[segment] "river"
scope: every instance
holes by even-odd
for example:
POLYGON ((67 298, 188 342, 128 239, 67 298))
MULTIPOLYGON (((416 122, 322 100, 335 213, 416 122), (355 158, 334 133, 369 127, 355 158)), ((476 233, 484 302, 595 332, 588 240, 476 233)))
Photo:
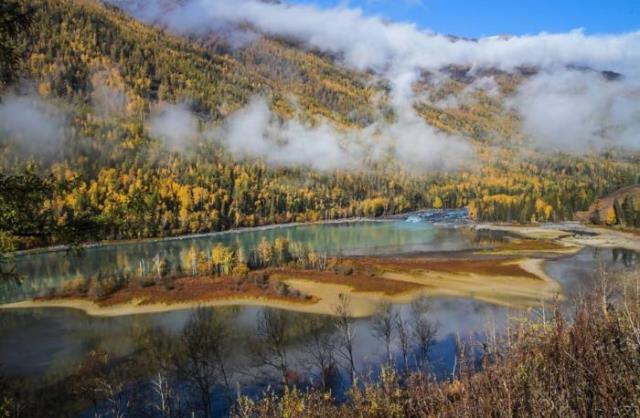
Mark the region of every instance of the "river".
MULTIPOLYGON (((473 231, 454 219, 440 224, 427 217, 413 217, 408 220, 368 221, 288 226, 222 233, 178 239, 107 245, 87 249, 80 255, 52 252, 24 255, 16 259, 17 271, 25 277, 23 284, 5 283, 0 287, 0 298, 4 303, 24 300, 43 293, 67 280, 79 277, 88 278, 116 267, 134 272, 159 254, 183 263, 191 249, 206 251, 217 243, 242 247, 248 251, 264 237, 270 240, 280 237, 310 245, 316 252, 334 255, 380 255, 416 253, 462 252, 480 248, 492 241, 503 239, 505 234, 473 231)), ((93 350, 101 348, 123 358, 136 350, 136 337, 142 330, 155 330, 178 335, 193 312, 187 310, 164 313, 105 318, 88 316, 81 311, 62 309, 30 309, 0 312, 0 366, 5 375, 38 379, 48 376, 66 374, 93 350)), ((473 300, 449 298, 431 298, 429 318, 438 326, 437 340, 430 357, 434 370, 442 377, 452 371, 456 337, 477 335, 490 328, 502 329, 508 316, 515 313, 505 308, 473 300)), ((638 254, 624 250, 586 248, 574 255, 550 260, 545 265, 546 272, 561 283, 566 294, 574 294, 599 265, 620 269, 638 262, 638 254)), ((370 319, 360 319, 356 321, 355 348, 358 369, 363 372, 377 368, 383 355, 383 345, 373 335, 370 319)), ((238 347, 235 354, 240 356, 255 333, 256 319, 263 308, 249 307, 220 308, 232 324, 238 347)), ((305 362, 297 341, 291 346, 292 366, 303 370, 305 362)), ((309 314, 289 313, 294 322, 309 314)), ((395 306, 399 312, 406 314, 408 306, 395 306)))

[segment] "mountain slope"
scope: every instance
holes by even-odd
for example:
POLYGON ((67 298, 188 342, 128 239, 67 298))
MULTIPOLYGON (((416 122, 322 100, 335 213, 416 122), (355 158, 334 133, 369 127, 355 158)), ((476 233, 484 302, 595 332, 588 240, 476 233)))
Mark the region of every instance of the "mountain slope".
MULTIPOLYGON (((413 87, 426 99, 415 106, 419 114, 437 130, 467 137, 475 156, 453 172, 413 171, 396 161, 378 159, 366 165, 319 171, 305 164, 269 165, 260 158, 236 158, 214 135, 222 120, 256 96, 264 96, 276 118, 311 126, 325 120, 337 132, 357 132, 358 128, 402 117, 390 110, 390 88, 375 76, 343 68, 330 57, 307 50, 291 41, 262 37, 239 49, 232 49, 210 37, 188 39, 136 21, 115 8, 90 0, 11 0, 34 9, 32 28, 18 37, 25 50, 17 77, 23 80, 1 91, 0 118, 3 111, 11 116, 0 120, 0 172, 9 174, 34 173, 51 179, 55 186, 43 207, 55 224, 64 225, 70 220, 95 220, 99 227, 91 236, 95 240, 169 236, 285 222, 386 215, 426 208, 470 208, 471 216, 479 220, 524 222, 573 219, 576 212, 586 210, 596 197, 640 181, 640 165, 636 157, 615 152, 587 157, 540 153, 524 149, 518 120, 503 99, 513 93, 523 75, 496 74, 497 91, 476 88, 473 76, 453 78, 446 84, 425 83, 413 87), (171 103, 198 116, 196 123, 186 119, 186 128, 194 124, 208 134, 190 144, 190 149, 172 149, 152 132, 156 111, 171 103), (53 131, 36 143, 28 134, 42 134, 42 130, 5 128, 16 121, 24 121, 22 128, 46 128, 53 131), (24 151, 25 142, 32 145, 31 153, 24 151)), ((15 243, 17 248, 60 243, 60 239, 49 236, 15 243)), ((330 153, 319 151, 312 156, 317 160, 334 158, 330 153)), ((242 139, 250 146, 256 139, 249 133, 242 139)), ((365 143, 376 138, 361 137, 365 143)))
POLYGON ((274 103, 274 109, 283 116, 290 116, 294 111, 289 99, 296 96, 305 115, 310 118, 325 117, 341 125, 357 125, 368 119, 373 111, 373 89, 366 87, 369 77, 336 66, 325 58, 292 47, 273 39, 262 39, 250 48, 228 53, 216 53, 197 43, 186 40, 140 23, 116 9, 91 0, 70 1, 29 0, 25 2, 35 9, 33 31, 23 40, 29 47, 29 56, 26 67, 28 77, 40 79, 40 91, 46 95, 63 96, 78 96, 82 100, 87 100, 91 90, 91 76, 105 69, 118 73, 128 93, 135 99, 151 101, 189 102, 191 107, 203 116, 220 119, 245 104, 252 95, 261 94, 269 96, 274 103))

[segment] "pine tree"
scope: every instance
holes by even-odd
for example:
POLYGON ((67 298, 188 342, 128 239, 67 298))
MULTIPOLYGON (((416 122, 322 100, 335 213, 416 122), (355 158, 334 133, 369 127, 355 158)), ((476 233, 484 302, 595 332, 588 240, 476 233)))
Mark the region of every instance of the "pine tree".
POLYGON ((3 0, 0 4, 0 58, 0 92, 5 86, 18 78, 17 70, 19 66, 19 57, 21 53, 20 46, 20 42, 18 42, 18 35, 22 32, 26 31, 30 26, 32 21, 32 12, 19 2, 14 0, 3 0))
POLYGON ((632 196, 627 195, 623 201, 621 209, 623 214, 624 222, 626 226, 632 226, 630 227, 636 226, 636 218, 634 202, 632 196))
POLYGON ((616 198, 613 203, 613 208, 618 225, 619 224, 623 226, 627 225, 626 224, 626 219, 624 215, 624 212, 620 203, 618 199, 616 198))

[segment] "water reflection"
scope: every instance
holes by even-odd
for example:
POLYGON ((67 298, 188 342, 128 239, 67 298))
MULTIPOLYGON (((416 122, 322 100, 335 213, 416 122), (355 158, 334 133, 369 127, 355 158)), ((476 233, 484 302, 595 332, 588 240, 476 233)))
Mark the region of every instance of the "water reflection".
POLYGON ((612 271, 620 271, 637 265, 640 261, 640 254, 634 251, 620 248, 596 248, 588 247, 571 256, 550 260, 545 265, 545 269, 548 274, 559 282, 563 287, 566 296, 570 298, 585 292, 594 284, 594 280, 599 271, 603 270, 612 271))
MULTIPOLYGON (((0 291, 4 301, 24 299, 75 276, 88 277, 111 267, 134 271, 142 260, 149 260, 158 254, 183 263, 189 252, 207 250, 217 243, 242 247, 247 251, 264 237, 269 240, 284 236, 291 241, 307 243, 319 252, 349 255, 406 253, 424 251, 453 251, 475 248, 505 239, 503 234, 478 232, 463 228, 444 228, 422 223, 388 222, 360 222, 335 225, 312 225, 224 234, 170 241, 115 245, 87 250, 83 257, 67 256, 62 253, 39 254, 18 259, 18 270, 28 278, 21 287, 6 283, 0 291)), ((39 379, 45 376, 68 374, 94 350, 103 350, 113 353, 118 359, 128 357, 142 349, 140 337, 151 334, 178 337, 193 314, 190 310, 112 318, 90 317, 78 311, 61 309, 36 309, 23 311, 0 311, 0 362, 3 372, 11 376, 25 376, 39 379)), ((429 319, 437 325, 438 333, 429 357, 432 369, 440 377, 451 375, 458 338, 472 337, 492 329, 501 330, 512 313, 508 309, 473 300, 446 298, 430 299, 429 319)), ((557 279, 570 297, 588 284, 595 271, 601 267, 614 270, 626 268, 640 263, 639 254, 628 250, 587 248, 574 255, 548 261, 545 268, 548 274, 557 279)), ((257 332, 257 320, 266 309, 254 307, 215 308, 216 315, 223 316, 232 331, 234 351, 224 360, 232 364, 246 364, 257 332)), ((356 368, 361 373, 376 373, 384 356, 384 346, 374 333, 370 319, 355 320, 354 348, 356 368)), ((335 333, 339 331, 330 324, 311 332, 304 325, 313 315, 283 312, 295 331, 287 346, 292 368, 307 376, 319 376, 311 367, 305 345, 310 332, 335 333)), ((278 377, 244 373, 234 377, 250 393, 259 393, 268 384, 278 381, 278 377)), ((347 386, 345 372, 334 384, 334 394, 339 395, 347 386)), ((409 316, 409 306, 399 305, 394 308, 404 317, 409 316)))
MULTIPOLYGON (((133 338, 140 330, 158 330, 173 334, 180 333, 191 314, 189 310, 156 314, 109 318, 91 317, 79 311, 62 309, 37 309, 25 311, 3 311, 0 315, 0 362, 9 373, 16 375, 33 375, 58 372, 82 358, 90 351, 101 348, 123 356, 129 354, 134 349, 133 338)), ((573 256, 547 261, 546 271, 561 283, 566 294, 572 296, 591 283, 590 279, 601 266, 615 271, 637 264, 640 260, 639 254, 628 250, 586 248, 573 256)), ((487 324, 493 324, 500 329, 509 313, 507 309, 472 300, 439 298, 432 300, 431 316, 439 325, 438 339, 447 339, 453 334, 467 335, 485 329, 487 324)), ((371 332, 371 324, 367 318, 356 321, 356 342, 358 349, 358 367, 362 370, 378 363, 381 355, 380 344, 371 332)), ((255 307, 226 308, 233 312, 233 330, 236 335, 255 335, 256 319, 262 309, 255 307)), ((433 362, 447 369, 451 354, 442 348, 435 348, 433 362)), ((397 309, 406 314, 407 306, 398 306, 397 309)), ((292 316, 303 316, 306 314, 288 313, 292 316)))
MULTIPOLYGON (((193 311, 187 310, 156 314, 106 318, 88 316, 79 311, 64 309, 35 309, 3 312, 0 316, 0 334, 4 336, 0 341, 0 357, 4 372, 13 376, 59 375, 70 371, 72 366, 93 351, 100 349, 108 351, 117 356, 127 356, 135 350, 137 337, 148 332, 156 332, 176 336, 180 334, 193 311)), ((432 299, 430 303, 429 319, 437 325, 438 337, 431 361, 436 369, 445 372, 451 367, 452 354, 448 348, 453 335, 470 335, 484 329, 491 324, 501 327, 509 314, 507 309, 476 301, 461 299, 432 299)), ((220 316, 224 310, 224 315, 230 323, 237 345, 234 354, 250 356, 247 350, 252 337, 256 334, 256 321, 265 308, 250 307, 212 308, 220 316)), ((370 318, 355 320, 354 343, 357 369, 362 372, 377 368, 384 351, 372 330, 370 318)), ((291 341, 291 355, 297 359, 298 367, 305 363, 302 346, 306 336, 300 332, 304 328, 300 324, 314 315, 282 311, 297 334, 291 341)), ((402 316, 409 316, 407 305, 399 305, 395 308, 402 316)), ((337 333, 334 326, 325 327, 325 332, 337 333)))
POLYGON ((20 285, 12 282, 0 284, 0 301, 5 303, 27 299, 43 293, 50 289, 59 287, 63 281, 78 278, 86 279, 101 274, 112 274, 117 271, 135 274, 142 268, 151 266, 156 255, 165 258, 175 266, 181 266, 184 271, 189 271, 193 255, 203 251, 208 255, 217 243, 244 249, 246 255, 264 238, 272 242, 279 237, 304 244, 318 253, 333 255, 374 255, 442 251, 455 251, 479 247, 481 240, 479 234, 487 235, 465 228, 438 227, 427 223, 409 223, 401 221, 361 222, 292 226, 224 233, 183 239, 120 244, 87 249, 81 256, 61 252, 37 254, 18 257, 16 261, 16 270, 27 279, 20 285))

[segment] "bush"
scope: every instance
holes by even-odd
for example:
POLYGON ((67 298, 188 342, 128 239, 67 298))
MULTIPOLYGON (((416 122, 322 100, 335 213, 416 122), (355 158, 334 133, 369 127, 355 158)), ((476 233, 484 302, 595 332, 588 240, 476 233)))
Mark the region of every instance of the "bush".
POLYGON ((88 289, 88 284, 87 280, 79 276, 78 278, 64 282, 60 291, 62 296, 69 296, 82 295, 87 293, 88 289))
POLYGON ((92 300, 99 300, 104 299, 115 293, 126 286, 127 280, 124 276, 119 277, 111 277, 105 278, 99 277, 90 279, 87 292, 87 297, 92 300))
POLYGON ((162 282, 162 286, 163 286, 165 290, 174 290, 175 288, 175 280, 171 277, 164 277, 161 282, 162 282))
POLYGON ((352 266, 344 264, 338 264, 333 267, 333 272, 338 275, 342 275, 346 276, 351 275, 354 273, 354 269, 352 266))
POLYGON ((277 294, 280 296, 285 297, 289 295, 290 293, 290 288, 287 284, 282 282, 278 282, 276 288, 277 294))
POLYGON ((249 280, 262 289, 263 289, 267 287, 269 283, 269 277, 267 273, 263 271, 255 271, 249 273, 248 278, 249 280))
POLYGON ((233 271, 233 275, 240 277, 246 277, 249 273, 250 271, 247 265, 243 264, 238 264, 234 267, 233 271))
POLYGON ((156 285, 156 283, 155 279, 151 278, 143 278, 138 281, 138 285, 142 288, 147 288, 152 287, 156 285))

